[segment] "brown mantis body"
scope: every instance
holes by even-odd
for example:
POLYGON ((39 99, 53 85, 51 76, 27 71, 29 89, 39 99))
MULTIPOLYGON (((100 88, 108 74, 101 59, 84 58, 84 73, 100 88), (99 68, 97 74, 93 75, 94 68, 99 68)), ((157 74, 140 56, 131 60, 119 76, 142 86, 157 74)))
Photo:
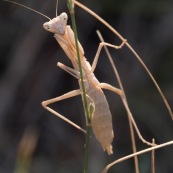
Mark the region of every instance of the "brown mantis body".
MULTIPOLYGON (((105 83, 100 83, 95 76, 93 72, 96 66, 100 51, 104 44, 113 47, 117 49, 121 48, 124 44, 124 41, 120 46, 116 46, 106 43, 101 43, 96 54, 93 65, 91 66, 84 56, 84 52, 82 46, 78 42, 80 52, 81 62, 84 80, 84 83, 86 91, 88 105, 90 104, 94 104, 94 112, 92 117, 91 124, 93 130, 96 137, 101 144, 104 150, 106 150, 109 155, 113 153, 111 144, 114 136, 112 125, 112 119, 108 103, 102 89, 107 89, 117 93, 121 95, 121 90, 117 89, 110 85, 105 83)), ((67 13, 61 13, 60 15, 50 21, 45 23, 43 26, 45 29, 55 34, 54 36, 57 41, 73 64, 74 69, 68 67, 58 62, 59 67, 71 74, 79 80, 79 86, 80 84, 80 80, 78 63, 76 50, 74 38, 74 34, 70 26, 66 26, 67 20, 67 13)), ((80 89, 72 91, 62 96, 42 102, 43 107, 47 109, 51 112, 55 114, 55 113, 52 109, 48 107, 48 104, 52 103, 68 98, 82 94, 81 93, 81 86, 80 89)), ((59 113, 56 112, 56 115, 59 116, 59 113)))

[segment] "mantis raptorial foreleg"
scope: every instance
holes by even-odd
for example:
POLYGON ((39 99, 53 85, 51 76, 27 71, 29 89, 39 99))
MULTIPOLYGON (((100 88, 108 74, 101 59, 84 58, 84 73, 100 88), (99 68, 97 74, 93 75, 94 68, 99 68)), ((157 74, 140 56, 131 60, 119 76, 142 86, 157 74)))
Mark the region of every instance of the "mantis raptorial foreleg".
POLYGON ((79 79, 80 73, 80 72, 63 64, 59 62, 57 64, 58 68, 59 67, 74 77, 78 79, 79 79))
POLYGON ((82 128, 65 117, 49 107, 47 106, 50 104, 52 104, 59 101, 70 98, 76 96, 80 95, 81 93, 80 89, 76 90, 74 90, 63 95, 52 99, 47 100, 42 102, 42 106, 50 112, 62 119, 73 126, 85 133, 87 132, 82 128))
MULTIPOLYGON (((79 79, 78 75, 79 77, 79 73, 76 69, 75 71, 74 69, 67 66, 59 62, 58 61, 58 66, 65 71, 70 74, 74 77, 78 79, 79 79)), ((112 91, 121 96, 122 96, 122 91, 119 89, 107 83, 100 83, 100 88, 105 89, 112 91)))

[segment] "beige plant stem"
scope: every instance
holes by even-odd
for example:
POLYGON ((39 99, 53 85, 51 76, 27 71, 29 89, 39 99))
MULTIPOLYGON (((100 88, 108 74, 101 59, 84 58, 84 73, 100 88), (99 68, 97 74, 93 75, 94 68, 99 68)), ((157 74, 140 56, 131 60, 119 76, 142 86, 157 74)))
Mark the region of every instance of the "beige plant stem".
MULTIPOLYGON (((155 149, 153 149, 151 153, 151 173, 155 173, 155 149)), ((155 139, 154 140, 153 138, 152 143, 155 144, 155 139)))
POLYGON ((135 156, 136 155, 140 155, 151 151, 154 150, 164 147, 169 146, 167 145, 172 145, 173 144, 173 140, 153 147, 148 148, 132 154, 126 156, 114 161, 115 162, 113 162, 109 164, 103 169, 102 173, 107 173, 108 170, 114 165, 121 162, 129 159, 135 156))
MULTIPOLYGON (((118 71, 116 67, 112 57, 107 47, 108 46, 104 46, 104 48, 110 62, 115 74, 120 88, 122 92, 123 93, 121 97, 124 103, 125 101, 127 106, 128 105, 125 92, 124 91, 123 85, 122 84, 121 79, 119 75, 118 71)), ((137 152, 135 138, 133 126, 131 119, 130 113, 127 109, 128 119, 130 130, 132 145, 133 153, 137 152)), ((135 172, 135 173, 139 173, 138 159, 137 156, 134 156, 135 172)), ((104 40, 100 32, 100 31, 97 30, 97 34, 100 40, 100 41, 104 42, 104 40)))

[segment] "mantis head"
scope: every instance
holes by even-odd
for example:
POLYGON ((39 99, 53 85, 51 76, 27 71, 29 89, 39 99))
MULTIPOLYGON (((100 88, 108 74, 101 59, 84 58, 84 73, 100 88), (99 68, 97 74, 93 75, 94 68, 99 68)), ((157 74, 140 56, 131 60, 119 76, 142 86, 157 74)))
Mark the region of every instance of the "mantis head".
POLYGON ((68 18, 67 14, 63 12, 64 13, 62 13, 58 16, 54 18, 48 22, 47 22, 43 24, 43 28, 48 31, 56 34, 61 34, 62 36, 65 32, 68 18))

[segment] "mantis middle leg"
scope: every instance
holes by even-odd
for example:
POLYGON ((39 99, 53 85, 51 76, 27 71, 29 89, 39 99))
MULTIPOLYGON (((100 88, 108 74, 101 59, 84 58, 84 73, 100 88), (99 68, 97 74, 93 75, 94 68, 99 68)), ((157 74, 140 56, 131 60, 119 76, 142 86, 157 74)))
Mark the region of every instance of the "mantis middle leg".
POLYGON ((121 43, 122 44, 118 46, 108 43, 102 41, 99 45, 97 51, 93 62, 91 71, 94 72, 95 69, 97 64, 100 53, 103 47, 106 46, 111 47, 116 49, 120 49, 124 46, 127 41, 128 40, 125 40, 121 43))

